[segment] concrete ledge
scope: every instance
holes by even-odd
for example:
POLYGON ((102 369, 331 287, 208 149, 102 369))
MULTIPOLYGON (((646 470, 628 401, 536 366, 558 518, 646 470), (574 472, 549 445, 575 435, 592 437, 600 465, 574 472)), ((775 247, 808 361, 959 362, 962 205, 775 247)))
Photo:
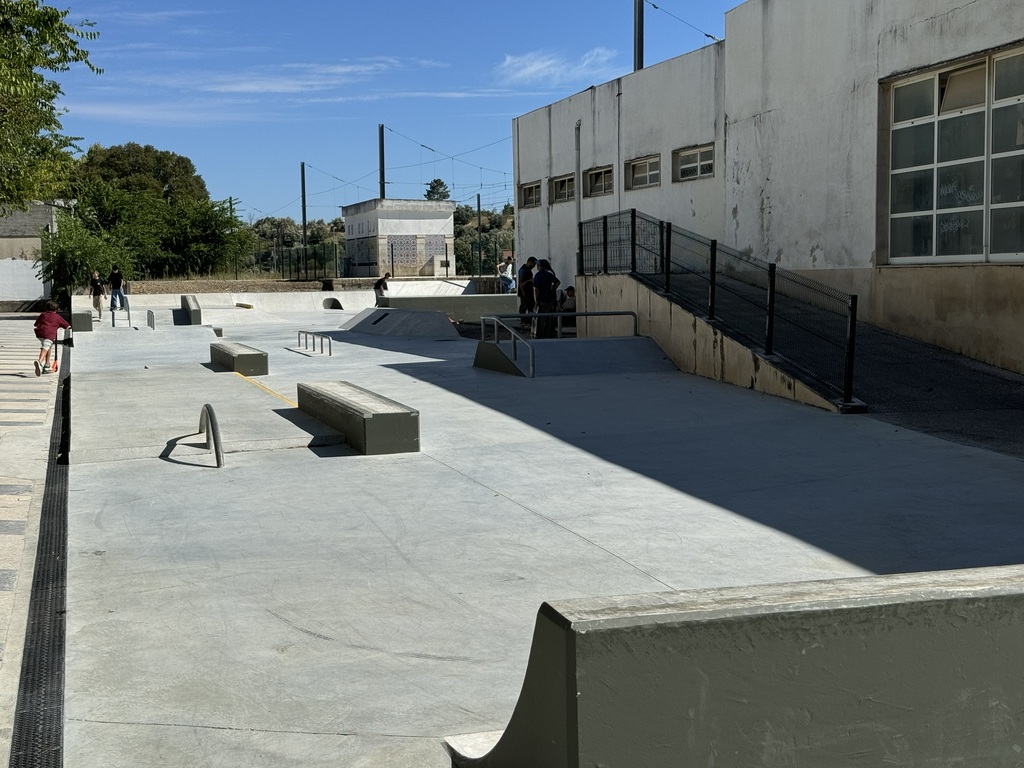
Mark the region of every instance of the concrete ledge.
POLYGON ((70 320, 71 326, 73 332, 91 332, 93 329, 92 311, 72 311, 70 320))
POLYGON ((268 375, 268 353, 243 344, 232 342, 217 342, 210 344, 210 362, 224 367, 247 376, 268 375))
POLYGON ((593 599, 545 604, 540 609, 522 692, 508 726, 497 741, 491 734, 445 740, 455 766, 537 767, 651 765, 706 766, 727 755, 729 765, 845 766, 854 760, 865 765, 1015 765, 1019 758, 1019 734, 1024 724, 1024 658, 1024 566, 1007 567, 593 599))
POLYGON ((344 434, 348 443, 363 454, 372 455, 419 451, 419 411, 348 382, 297 383, 297 402, 301 410, 344 434))
POLYGON ((201 308, 195 295, 181 295, 181 308, 185 313, 191 325, 202 325, 202 317, 201 308))

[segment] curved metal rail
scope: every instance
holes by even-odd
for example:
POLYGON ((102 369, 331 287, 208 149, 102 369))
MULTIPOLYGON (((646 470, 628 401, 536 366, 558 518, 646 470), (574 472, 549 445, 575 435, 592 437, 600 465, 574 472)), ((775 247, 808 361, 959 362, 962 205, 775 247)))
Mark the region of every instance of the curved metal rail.
POLYGON ((201 411, 199 427, 199 434, 207 433, 206 447, 214 451, 218 468, 224 467, 224 457, 219 426, 213 407, 209 404, 204 404, 201 411))

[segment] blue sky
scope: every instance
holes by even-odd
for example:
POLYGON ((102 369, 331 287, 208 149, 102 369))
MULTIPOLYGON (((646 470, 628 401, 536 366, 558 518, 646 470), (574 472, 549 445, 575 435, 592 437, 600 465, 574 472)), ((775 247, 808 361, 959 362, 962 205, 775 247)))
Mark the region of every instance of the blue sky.
MULTIPOLYGON (((64 133, 83 138, 79 145, 147 144, 191 158, 214 199, 236 198, 243 221, 282 215, 302 221, 300 163, 306 163, 307 218, 330 220, 340 215, 340 206, 378 196, 378 124, 385 124, 387 197, 421 199, 430 179, 443 178, 455 200, 497 209, 513 198, 511 119, 633 69, 633 0, 538 1, 461 3, 396 0, 357 2, 350 0, 161 0, 45 0, 69 11, 68 22, 93 21, 100 37, 86 45, 101 76, 80 68, 61 75, 64 133)), ((645 3, 645 63, 649 65, 711 43, 705 34, 724 37, 724 14, 740 0, 661 0, 645 3)))

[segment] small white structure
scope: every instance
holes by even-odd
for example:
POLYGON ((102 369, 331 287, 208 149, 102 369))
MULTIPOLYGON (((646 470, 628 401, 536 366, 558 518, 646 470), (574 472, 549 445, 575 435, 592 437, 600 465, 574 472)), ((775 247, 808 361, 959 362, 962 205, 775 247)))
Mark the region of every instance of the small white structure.
POLYGON ((46 203, 32 203, 27 211, 15 211, 0 220, 0 310, 9 311, 19 310, 27 303, 46 298, 49 294, 49 287, 38 278, 35 263, 39 256, 42 242, 41 235, 43 231, 56 231, 56 212, 63 205, 46 203))
POLYGON ((560 276, 576 272, 577 222, 632 208, 859 296, 860 319, 1008 368, 1024 371, 1024 141, 1024 4, 1016 0, 901 0, 897 2, 797 0, 748 0, 726 14, 726 40, 591 88, 514 120, 518 252, 549 256, 560 276))
POLYGON ((377 276, 389 272, 395 276, 455 276, 454 239, 454 202, 378 198, 343 207, 342 211, 345 221, 347 253, 355 276, 377 276))

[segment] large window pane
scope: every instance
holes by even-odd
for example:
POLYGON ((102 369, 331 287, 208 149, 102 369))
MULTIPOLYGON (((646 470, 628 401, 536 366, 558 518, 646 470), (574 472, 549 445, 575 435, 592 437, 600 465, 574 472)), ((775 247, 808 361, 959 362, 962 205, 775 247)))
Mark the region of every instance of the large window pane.
POLYGON ((983 234, 984 212, 980 210, 937 215, 936 221, 937 237, 936 254, 940 256, 975 255, 983 253, 983 234))
POLYGON ((983 111, 938 121, 938 162, 945 162, 983 156, 985 144, 985 115, 983 111))
POLYGON ((1024 54, 996 60, 994 69, 995 85, 995 100, 1024 95, 1024 54))
POLYGON ((947 114, 964 109, 984 105, 986 97, 986 70, 984 66, 944 74, 940 79, 940 91, 941 97, 940 114, 947 114))
POLYGON ((891 223, 890 258, 923 257, 932 255, 932 215, 892 219, 891 223))
POLYGON ((932 164, 934 160, 934 126, 930 122, 922 125, 899 129, 892 132, 893 149, 892 154, 892 169, 899 169, 932 164))
POLYGON ((894 88, 894 123, 934 115, 934 78, 929 79, 894 88))
POLYGON ((985 185, 984 178, 984 161, 976 162, 938 168, 938 208, 942 209, 981 206, 984 202, 983 197, 985 185))
POLYGON ((1024 154, 992 159, 992 203, 997 204, 1020 202, 1024 201, 1024 154))
POLYGON ((1024 104, 1015 104, 992 110, 993 127, 993 141, 992 152, 996 154, 1024 149, 1024 104))
POLYGON ((933 208, 934 173, 932 169, 892 175, 891 192, 891 212, 895 214, 929 210, 933 208))
POLYGON ((1024 253, 1024 206, 992 210, 991 216, 992 226, 991 239, 992 243, 991 248, 992 253, 1001 254, 1019 254, 1024 253))

